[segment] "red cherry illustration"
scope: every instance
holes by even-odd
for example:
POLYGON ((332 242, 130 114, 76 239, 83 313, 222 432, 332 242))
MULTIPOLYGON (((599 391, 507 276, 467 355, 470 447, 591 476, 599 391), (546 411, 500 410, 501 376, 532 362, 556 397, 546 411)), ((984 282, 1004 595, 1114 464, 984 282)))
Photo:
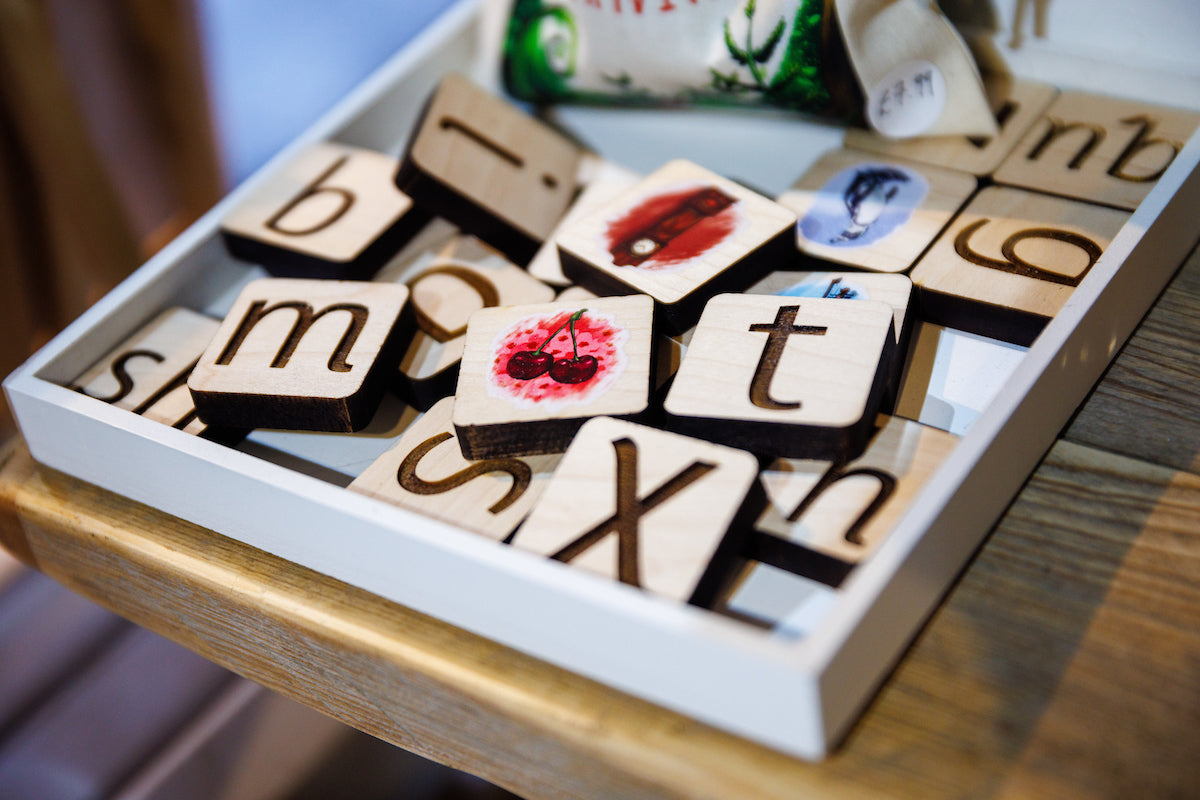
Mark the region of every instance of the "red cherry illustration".
POLYGON ((509 359, 506 365, 506 371, 509 376, 521 380, 531 380, 549 371, 554 363, 554 357, 548 353, 525 350, 514 353, 509 359))
POLYGON ((600 362, 592 355, 586 355, 572 359, 564 358, 556 360, 549 370, 550 377, 559 383, 568 384, 579 384, 591 379, 597 371, 600 362))

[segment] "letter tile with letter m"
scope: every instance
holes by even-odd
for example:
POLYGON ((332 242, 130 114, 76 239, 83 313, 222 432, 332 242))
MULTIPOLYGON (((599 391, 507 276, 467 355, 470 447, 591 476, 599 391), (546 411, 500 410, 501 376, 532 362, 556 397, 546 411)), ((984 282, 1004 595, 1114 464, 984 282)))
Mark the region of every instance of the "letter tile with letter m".
POLYGON ((251 282, 243 289, 189 378, 188 385, 201 421, 235 427, 350 432, 368 423, 396 366, 403 341, 400 317, 410 292, 405 286, 385 283, 268 278, 251 282))
POLYGON ((765 497, 757 480, 758 462, 750 453, 609 417, 598 417, 582 426, 533 510, 514 538, 514 546, 663 596, 704 606, 713 604, 732 575, 742 566, 741 552, 752 521, 765 505, 765 497))

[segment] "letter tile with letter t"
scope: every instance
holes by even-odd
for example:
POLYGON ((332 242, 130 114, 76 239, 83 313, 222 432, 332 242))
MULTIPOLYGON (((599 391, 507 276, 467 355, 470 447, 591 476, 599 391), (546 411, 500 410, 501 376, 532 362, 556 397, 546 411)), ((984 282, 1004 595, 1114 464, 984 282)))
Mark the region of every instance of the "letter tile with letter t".
POLYGON ((1058 312, 1128 218, 1128 212, 1010 187, 996 186, 983 189, 941 235, 910 274, 917 289, 924 320, 1019 345, 1030 345, 1049 320, 1058 312))
POLYGON ((516 107, 478 87, 462 75, 449 74, 438 85, 416 127, 395 177, 396 185, 420 205, 497 248, 517 264, 526 265, 553 230, 574 197, 581 150, 566 137, 516 107))
POLYGON ((893 416, 874 435, 862 456, 846 464, 779 459, 763 471, 761 478, 770 504, 760 518, 746 552, 753 560, 837 587, 855 566, 866 560, 884 541, 941 464, 946 460, 959 439, 951 433, 893 416))
POLYGON ((397 189, 392 180, 399 161, 382 153, 334 143, 320 143, 308 148, 251 191, 221 222, 222 235, 233 256, 260 264, 273 274, 282 277, 349 279, 365 279, 375 272, 429 220, 429 214, 414 207, 412 199, 397 189))
POLYGON ((740 554, 750 524, 763 508, 764 498, 757 478, 758 462, 750 453, 603 416, 583 425, 531 514, 516 534, 512 545, 663 596, 703 606, 711 605, 743 563, 740 554))
POLYGON ((471 461, 462 457, 452 423, 453 397, 447 397, 438 402, 408 428, 394 446, 376 460, 349 485, 349 489, 456 525, 496 540, 505 540, 522 521, 539 498, 561 458, 559 454, 521 457, 502 457, 471 461))
POLYGON ((1074 91, 1061 93, 994 174, 996 183, 1027 188, 1132 210, 1140 204, 1200 124, 1200 113, 1074 91))
POLYGON ((207 426, 198 420, 186 384, 189 374, 220 326, 218 320, 182 307, 165 309, 103 357, 72 383, 71 388, 87 395, 189 433, 224 442, 236 440, 245 432, 207 426))
POLYGON ((976 177, 963 172, 843 149, 826 152, 793 187, 781 195, 777 202, 797 213, 796 246, 804 254, 829 262, 872 271, 894 273, 907 271, 977 187, 976 177))
POLYGON ((653 343, 653 302, 644 294, 484 309, 475 313, 469 320, 452 417, 465 458, 562 453, 574 434, 590 418, 600 416, 635 418, 649 410, 653 343))
POLYGON ((600 295, 644 293, 654 298, 665 332, 678 335, 694 325, 708 299, 720 293, 742 291, 771 269, 785 268, 799 260, 793 240, 794 213, 779 204, 686 160, 674 160, 664 165, 614 199, 556 232, 563 272, 571 280, 600 295))
POLYGON ((203 422, 245 428, 271 428, 341 432, 357 431, 370 420, 397 365, 403 340, 400 318, 410 291, 402 285, 367 282, 267 278, 250 282, 242 291, 187 381, 199 415, 203 422))
POLYGON ((896 350, 893 329, 893 308, 885 302, 733 294, 714 297, 706 307, 664 403, 668 427, 687 434, 746 449, 764 455, 843 460, 856 456, 865 446, 884 395, 896 350))

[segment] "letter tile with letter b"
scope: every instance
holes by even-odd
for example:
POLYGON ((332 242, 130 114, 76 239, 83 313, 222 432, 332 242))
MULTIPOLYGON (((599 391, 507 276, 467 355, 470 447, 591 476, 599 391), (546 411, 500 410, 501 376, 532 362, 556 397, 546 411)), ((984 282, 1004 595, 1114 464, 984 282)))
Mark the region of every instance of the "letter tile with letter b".
POLYGON ((243 432, 209 427, 198 421, 186 384, 190 372, 218 329, 220 321, 182 307, 166 309, 98 361, 71 385, 77 391, 189 433, 223 441, 233 441, 243 432))
POLYGON ((443 520, 496 540, 504 540, 518 526, 541 495, 562 455, 494 458, 472 461, 463 458, 454 433, 452 421, 453 397, 447 397, 438 402, 407 429, 396 444, 374 462, 349 485, 350 490, 374 497, 404 508, 443 520))
POLYGON ((385 283, 270 278, 253 281, 243 289, 189 378, 188 387, 203 422, 238 427, 350 432, 368 424, 397 365, 402 343, 400 316, 410 293, 406 286, 385 283))
POLYGON ((270 273, 284 277, 360 279, 373 275, 430 218, 428 214, 415 208, 411 199, 396 188, 392 180, 399 161, 385 154, 339 144, 321 143, 307 149, 261 184, 220 223, 229 251, 237 257, 263 265, 270 273))
POLYGON ((470 318, 456 392, 454 422, 464 457, 473 458, 564 452, 575 432, 590 418, 598 416, 636 417, 647 410, 649 403, 653 341, 653 301, 642 295, 483 309, 470 318))
POLYGON ((415 406, 426 409, 443 397, 454 394, 469 316, 483 308, 547 302, 554 299, 555 290, 531 276, 475 237, 460 234, 436 245, 394 270, 388 265, 375 280, 403 283, 410 289, 409 311, 415 320, 416 329, 401 359, 400 366, 401 395, 415 406))
POLYGON ((512 541, 515 546, 659 595, 704 606, 711 605, 741 562, 739 556, 748 524, 762 511, 762 496, 757 479, 758 461, 749 453, 620 420, 597 417, 579 431, 539 501, 512 541))
POLYGON ((526 265, 553 230, 574 196, 581 150, 553 129, 455 73, 441 80, 415 130, 395 178, 396 184, 420 205, 494 246, 519 265, 526 265))
POLYGON ((884 302, 797 298, 761 295, 721 295, 708 302, 664 403, 669 427, 685 433, 767 455, 845 460, 860 453, 870 435, 883 395, 895 352, 892 307, 884 302))
POLYGON ((994 174, 997 183, 1023 187, 1130 210, 1137 208, 1200 124, 1200 113, 1074 91, 1061 93, 994 174))
POLYGON ((995 186, 982 190, 946 230, 910 274, 918 290, 924 320, 1020 345, 1030 345, 1048 321, 1057 313, 1100 256, 1129 216, 1128 212, 1009 187, 995 186))
POLYGON ((829 262, 877 272, 906 272, 976 188, 977 180, 967 173, 846 150, 836 150, 825 153, 793 187, 779 197, 777 202, 797 213, 796 246, 805 254, 829 262))
POLYGON ((753 559, 837 587, 854 566, 861 563, 879 548, 939 466, 946 460, 959 439, 951 434, 894 416, 874 435, 862 457, 842 465, 779 460, 761 474, 769 502, 747 552, 753 559))
POLYGON ((785 207, 690 162, 677 159, 664 165, 615 199, 560 230, 557 235, 563 271, 568 278, 600 295, 644 293, 654 298, 667 333, 677 334, 693 326, 708 298, 722 292, 742 291, 772 268, 784 268, 798 259, 791 235, 796 216, 785 207))

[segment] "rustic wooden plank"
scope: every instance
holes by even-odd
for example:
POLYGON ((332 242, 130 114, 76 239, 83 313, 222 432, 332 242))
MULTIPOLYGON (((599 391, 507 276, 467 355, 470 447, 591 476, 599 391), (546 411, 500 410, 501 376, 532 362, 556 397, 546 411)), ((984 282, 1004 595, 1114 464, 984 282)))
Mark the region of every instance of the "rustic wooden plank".
POLYGON ((1179 469, 1200 473, 1200 387, 1200 278, 1200 249, 1195 250, 1125 346, 1063 436, 1067 439, 1179 469))
POLYGON ((24 548, 41 569, 72 588, 270 687, 426 757, 473 772, 530 797, 799 797, 1061 796, 1074 798, 1185 795, 1200 779, 1192 736, 1200 720, 1200 478, 1067 443, 1057 445, 838 753, 821 765, 807 765, 652 706, 140 505, 31 464, 21 447, 0 468, 0 500, 7 515, 16 510, 26 523, 17 543, 7 525, 6 548, 24 548))

